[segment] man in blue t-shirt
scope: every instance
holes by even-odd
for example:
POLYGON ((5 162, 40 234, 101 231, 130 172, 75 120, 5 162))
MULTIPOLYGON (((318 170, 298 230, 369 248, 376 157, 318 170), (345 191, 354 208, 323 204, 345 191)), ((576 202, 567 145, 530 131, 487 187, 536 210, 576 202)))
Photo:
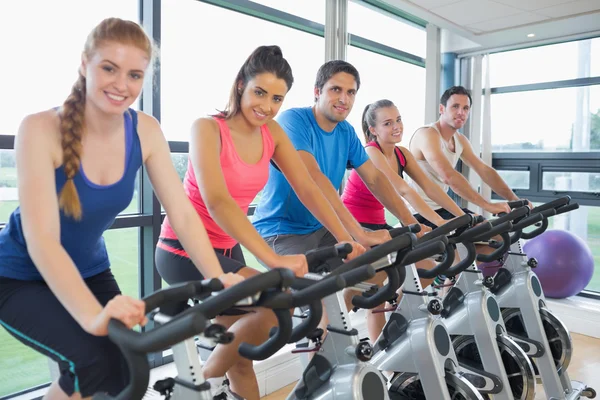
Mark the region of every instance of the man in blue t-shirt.
MULTIPOLYGON (((332 206, 348 232, 361 244, 366 247, 382 243, 390 239, 388 231, 365 231, 344 206, 337 190, 341 185, 346 168, 354 168, 375 196, 404 224, 418 223, 403 201, 397 194, 386 176, 373 165, 365 151, 354 129, 346 120, 352 108, 360 83, 358 71, 348 62, 336 60, 323 64, 318 72, 314 90, 315 104, 311 107, 290 109, 282 113, 277 121, 286 132, 300 155, 305 166, 332 206)), ((318 247, 332 245, 338 242, 301 203, 283 174, 272 163, 269 173, 269 177, 253 219, 254 226, 277 254, 301 254, 318 247)))
MULTIPOLYGON (((301 156, 313 179, 321 189, 348 231, 357 241, 365 246, 371 246, 389 240, 390 236, 385 230, 372 232, 365 231, 341 202, 338 191, 347 168, 355 168, 368 187, 383 204, 405 224, 418 223, 388 180, 370 161, 354 129, 346 120, 352 108, 360 83, 358 71, 349 63, 339 60, 326 62, 318 71, 314 90, 315 104, 311 107, 289 109, 282 113, 277 121, 284 129, 301 156)), ((272 164, 268 180, 254 215, 253 222, 257 230, 278 253, 287 254, 303 253, 315 247, 337 243, 331 235, 306 208, 298 198, 283 174, 272 164)))
MULTIPOLYGON (((371 246, 391 239, 386 230, 370 232, 365 231, 341 202, 338 191, 347 168, 355 168, 360 176, 377 198, 405 224, 418 223, 388 180, 370 161, 354 129, 346 120, 352 108, 360 83, 358 71, 349 63, 339 60, 326 62, 318 71, 314 90, 315 104, 311 107, 287 109, 277 120, 286 132, 303 160, 305 166, 332 206, 349 233, 363 246, 371 246)), ((306 208, 297 197, 284 175, 275 166, 271 164, 269 177, 253 219, 253 223, 260 234, 279 254, 300 254, 317 247, 337 243, 333 237, 306 208)))

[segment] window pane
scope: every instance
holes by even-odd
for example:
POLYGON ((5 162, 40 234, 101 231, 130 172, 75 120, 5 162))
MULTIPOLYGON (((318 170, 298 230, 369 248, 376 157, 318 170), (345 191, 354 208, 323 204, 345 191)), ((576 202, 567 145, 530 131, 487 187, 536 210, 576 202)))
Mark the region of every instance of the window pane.
POLYGON ((115 229, 109 230, 104 233, 104 237, 108 254, 111 264, 111 270, 123 294, 135 298, 139 298, 139 232, 140 228, 134 226, 133 228, 115 229))
MULTIPOLYGON (((576 235, 587 243, 593 255, 595 271, 590 282, 586 288, 588 290, 600 292, 600 207, 580 206, 579 209, 563 214, 549 218, 549 225, 548 229, 566 230, 576 235)), ((534 202, 535 206, 541 205, 534 202)))
POLYGON ((491 100, 491 119, 492 151, 496 152, 509 151, 562 151, 566 152, 587 151, 600 151, 600 86, 593 86, 498 94, 492 95, 491 100))
POLYGON ((543 171, 543 190, 569 191, 586 192, 600 192, 600 173, 567 172, 551 172, 543 171))
POLYGON ((26 115, 61 105, 65 99, 77 78, 77 71, 86 37, 94 26, 106 17, 118 17, 138 21, 138 0, 90 0, 86 1, 68 0, 43 1, 39 0, 22 0, 13 2, 0 2, 0 38, 10 38, 10 40, 0 40, 0 54, 18 55, 14 62, 1 62, 0 67, 0 85, 3 93, 10 93, 10 96, 0 96, 0 110, 4 110, 0 119, 0 134, 15 135, 21 121, 26 115))
POLYGON ((14 151, 12 150, 0 150, 0 222, 7 222, 11 213, 15 210, 18 205, 17 178, 14 151))
POLYGON ((193 0, 183 0, 176 3, 163 2, 162 13, 161 75, 162 127, 168 140, 181 140, 188 141, 190 126, 195 119, 213 114, 224 107, 237 72, 250 53, 258 46, 275 44, 280 46, 294 73, 294 85, 286 97, 280 112, 290 107, 307 106, 313 104, 313 90, 316 73, 324 59, 324 39, 316 36, 235 12, 193 0), (226 43, 235 43, 235 49, 227 47, 226 43), (307 58, 307 50, 311 56, 307 58))
POLYGON ((50 382, 50 372, 47 357, 37 352, 26 346, 9 334, 6 329, 0 326, 0 351, 2 355, 0 358, 0 397, 32 387, 50 382))
POLYGON ((492 54, 490 56, 490 87, 508 86, 588 77, 600 76, 600 38, 571 42, 492 54), (560 68, 554 66, 558 63, 560 63, 560 68))
POLYGON ((402 19, 364 5, 349 1, 348 6, 348 31, 352 34, 389 46, 393 48, 425 58, 426 52, 426 33, 424 29, 402 19))
POLYGON ((501 177, 507 184, 511 189, 529 189, 530 185, 530 171, 500 170, 497 171, 501 177))
POLYGON ((262 0, 253 2, 276 9, 293 15, 319 23, 323 25, 325 24, 325 1, 321 0, 284 1, 278 0, 262 0))
POLYGON ((183 182, 184 177, 188 167, 188 154, 184 153, 172 153, 171 158, 180 179, 183 182))
POLYGON ((369 104, 380 99, 390 99, 398 108, 404 124, 404 133, 401 145, 407 146, 412 135, 416 129, 422 126, 424 122, 425 94, 425 68, 423 68, 351 46, 348 50, 348 61, 356 67, 361 77, 361 86, 357 94, 353 109, 348 120, 354 127, 361 140, 364 141, 361 126, 361 119, 364 108, 369 104), (393 80, 389 77, 398 77, 393 80))

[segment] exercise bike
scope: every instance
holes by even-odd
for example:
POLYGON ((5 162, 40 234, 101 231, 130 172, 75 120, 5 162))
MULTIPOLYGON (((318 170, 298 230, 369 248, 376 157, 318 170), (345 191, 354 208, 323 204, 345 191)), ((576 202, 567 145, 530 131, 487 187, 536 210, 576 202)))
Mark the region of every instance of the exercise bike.
POLYGON ((528 226, 541 221, 541 226, 528 233, 523 232, 521 227, 516 228, 511 239, 512 244, 503 265, 494 276, 494 282, 490 290, 495 294, 501 309, 505 325, 512 339, 519 344, 530 358, 537 376, 541 379, 547 398, 556 400, 577 399, 581 397, 594 398, 597 392, 581 382, 570 380, 567 371, 572 351, 572 343, 568 329, 548 308, 541 284, 533 270, 537 265, 537 261, 523 253, 521 239, 531 239, 547 230, 549 217, 567 212, 578 208, 578 204, 570 204, 570 196, 565 196, 535 208, 530 213, 528 226))
MULTIPOLYGON (((291 337, 302 337, 317 327, 322 314, 321 299, 344 288, 346 283, 342 275, 318 282, 294 277, 290 270, 279 268, 247 279, 234 286, 224 290, 220 281, 214 280, 190 282, 165 288, 143 299, 149 319, 155 321, 158 326, 147 332, 140 333, 127 329, 119 320, 111 320, 108 326, 109 336, 119 347, 127 361, 130 374, 130 381, 127 387, 114 397, 104 393, 98 393, 93 396, 93 400, 140 400, 148 390, 149 368, 147 354, 172 348, 174 361, 178 373, 176 377, 164 379, 155 384, 154 388, 168 399, 177 400, 213 400, 209 383, 205 381, 196 348, 196 337, 207 345, 228 344, 234 337, 221 326, 210 322, 212 318, 230 308, 261 307, 271 308, 277 317, 278 327, 272 329, 268 340, 257 347, 243 342, 238 350, 241 355, 251 360, 262 360, 271 356, 287 343, 291 337), (197 298, 202 299, 199 303, 174 316, 161 313, 161 307, 169 307, 176 303, 197 298), (312 316, 296 327, 292 328, 290 309, 301 306, 309 306, 312 316), (302 288, 293 293, 286 292, 292 286, 302 288)), ((331 248, 328 254, 307 255, 307 261, 320 262, 319 257, 331 257, 332 251, 336 255, 338 248, 331 248)), ((367 280, 375 272, 367 267, 355 272, 367 280)))

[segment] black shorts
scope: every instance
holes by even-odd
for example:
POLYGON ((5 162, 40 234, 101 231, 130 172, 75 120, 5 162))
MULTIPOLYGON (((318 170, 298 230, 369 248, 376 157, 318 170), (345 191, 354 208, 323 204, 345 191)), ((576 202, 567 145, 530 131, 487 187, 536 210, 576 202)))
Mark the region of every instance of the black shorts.
MULTIPOLYGON (((455 218, 455 216, 447 210, 443 208, 438 209, 434 211, 443 218, 443 219, 448 220, 455 218)), ((434 229, 438 227, 423 217, 419 214, 415 214, 414 216, 417 220, 420 223, 428 226, 434 229)), ((463 211, 468 214, 474 214, 474 212, 466 208, 462 208, 463 211)))
MULTIPOLYGON (((170 285, 185 282, 205 279, 189 257, 182 254, 183 248, 178 240, 160 238, 155 251, 155 261, 157 269, 162 278, 170 285), (164 246, 170 249, 168 250, 160 246, 164 246)), ((225 273, 236 273, 246 266, 244 255, 239 243, 230 249, 214 249, 222 268, 225 273)))
POLYGON ((366 223, 360 222, 360 225, 365 228, 375 231, 376 230, 381 230, 385 229, 386 230, 390 230, 394 229, 392 226, 386 223, 384 224, 376 224, 366 223))
MULTIPOLYGON (((162 278, 170 285, 180 283, 205 279, 189 257, 183 253, 183 248, 178 240, 160 238, 155 251, 155 261, 157 269, 162 278)), ((225 273, 236 273, 247 265, 239 242, 232 249, 214 249, 222 268, 225 273)), ((164 306, 161 311, 169 315, 175 315, 185 309, 187 305, 186 301, 164 306)), ((241 309, 232 308, 222 313, 221 315, 233 316, 246 314, 248 312, 241 309)))
MULTIPOLYGON (((59 384, 62 390, 69 396, 76 392, 80 392, 82 397, 88 397, 100 391, 115 396, 125 387, 129 379, 126 362, 119 349, 107 336, 99 337, 86 333, 62 305, 44 281, 24 281, 0 277, 0 324, 14 337, 27 346, 45 355, 58 363, 60 371, 59 384)), ((84 280, 86 284, 98 300, 103 305, 121 292, 110 269, 84 280)))

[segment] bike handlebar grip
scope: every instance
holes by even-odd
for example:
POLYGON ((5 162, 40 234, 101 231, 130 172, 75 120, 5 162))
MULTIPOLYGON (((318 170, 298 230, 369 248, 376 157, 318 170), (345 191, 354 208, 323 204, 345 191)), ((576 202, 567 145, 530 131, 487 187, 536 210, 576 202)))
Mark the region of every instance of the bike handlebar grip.
POLYGON ((245 342, 240 344, 238 350, 239 354, 248 359, 253 360, 264 360, 277 352, 282 347, 287 344, 292 332, 292 323, 290 311, 289 309, 274 309, 273 311, 277 318, 278 322, 278 326, 275 330, 275 333, 263 343, 257 346, 251 345, 245 342))
POLYGON ((302 321, 299 325, 292 329, 291 337, 288 339, 288 343, 293 343, 297 342, 308 335, 311 332, 315 330, 318 326, 322 317, 323 308, 322 307, 322 303, 320 297, 310 302, 308 305, 310 311, 307 318, 302 321))
POLYGON ((339 275, 347 272, 364 265, 370 264, 394 252, 396 252, 408 247, 412 246, 415 239, 414 234, 404 234, 379 245, 376 247, 348 261, 331 272, 330 274, 339 275))
POLYGON ((418 240, 418 244, 424 243, 442 236, 445 236, 449 234, 453 231, 460 228, 472 223, 473 217, 469 214, 465 214, 450 221, 434 229, 430 232, 425 234, 420 238, 418 240))
POLYGON ((393 238, 406 233, 417 233, 421 231, 421 227, 420 224, 412 224, 410 225, 391 229, 389 232, 391 237, 393 238))
MULTIPOLYGON (((510 248, 511 243, 511 239, 507 229, 499 235, 503 238, 501 247, 497 249, 490 254, 484 255, 486 254, 478 254, 476 258, 478 261, 485 262, 489 262, 497 260, 501 258, 510 248)), ((510 222, 506 222, 505 224, 510 224, 510 222)))
POLYGON ((318 281, 302 278, 303 282, 312 281, 311 284, 304 286, 304 288, 299 291, 292 294, 292 307, 298 307, 303 306, 311 303, 315 299, 321 299, 330 295, 349 286, 344 276, 336 275, 332 276, 328 276, 318 281))
POLYGON ((523 232, 521 236, 524 239, 531 239, 543 233, 548 227, 548 220, 549 219, 545 218, 541 221, 542 225, 534 230, 530 232, 523 232))
POLYGON ((474 227, 466 230, 460 235, 456 237, 451 239, 452 242, 457 243, 468 241, 472 240, 474 238, 484 234, 492 229, 494 227, 490 221, 485 221, 474 227))
POLYGON ((367 309, 371 309, 378 306, 393 297, 404 280, 404 275, 401 283, 398 268, 391 267, 384 270, 388 278, 388 283, 383 287, 378 289, 376 293, 368 297, 356 296, 352 297, 352 304, 356 307, 367 309))
MULTIPOLYGON (((520 231, 524 229, 529 226, 533 225, 538 222, 542 221, 543 217, 544 219, 543 213, 538 213, 531 215, 523 219, 516 224, 514 224, 512 230, 515 231, 520 231)), ((554 213, 554 209, 550 209, 552 210, 546 210, 554 213)))
POLYGON ((522 200, 511 201, 507 202, 507 205, 512 209, 523 207, 528 205, 528 200, 526 200, 520 199, 522 200))
POLYGON ((540 212, 551 208, 557 208, 561 206, 563 206, 570 203, 571 197, 567 195, 546 203, 532 209, 531 211, 532 215, 534 213, 540 212))
POLYGON ((258 274, 244 280, 237 284, 222 291, 216 296, 205 299, 202 303, 190 309, 184 311, 179 315, 184 315, 191 312, 195 309, 200 309, 207 318, 212 318, 230 308, 234 307, 238 301, 254 295, 267 289, 277 287, 290 287, 296 278, 293 272, 286 268, 274 268, 264 273, 258 274))
POLYGON ((197 294, 196 286, 194 282, 185 282, 187 283, 176 284, 158 291, 142 299, 146 303, 145 312, 146 314, 166 303, 168 303, 188 300, 197 294))
POLYGON ((343 258, 345 259, 351 252, 352 254, 353 249, 352 245, 349 243, 339 243, 341 244, 336 244, 335 247, 336 248, 338 253, 338 257, 343 258))
POLYGON ((443 275, 450 276, 454 276, 462 272, 472 265, 475 260, 477 256, 475 244, 471 242, 464 242, 463 244, 467 250, 467 256, 463 259, 459 261, 456 265, 452 266, 445 271, 443 275))
POLYGON ((195 281, 193 282, 195 286, 196 290, 196 295, 199 295, 207 293, 211 293, 216 291, 220 291, 224 289, 223 283, 217 278, 207 279, 199 281, 195 281))
POLYGON ((365 265, 352 270, 347 272, 342 275, 346 283, 346 287, 353 286, 359 283, 370 279, 375 276, 376 272, 374 268, 370 265, 365 265))
POLYGON ((509 213, 503 215, 495 219, 490 221, 493 227, 502 224, 506 222, 511 222, 518 218, 522 217, 530 213, 529 207, 525 206, 513 210, 509 213))
POLYGON ((493 237, 500 234, 504 232, 509 232, 512 230, 513 226, 512 222, 506 221, 501 224, 493 226, 490 230, 484 233, 473 238, 470 240, 474 242, 481 241, 487 241, 493 237))
POLYGON ((424 259, 432 256, 436 254, 444 253, 448 241, 447 237, 444 236, 436 240, 427 242, 422 244, 407 252, 403 259, 400 261, 404 265, 408 265, 420 261, 424 259))
MULTIPOLYGON (((431 269, 429 270, 421 268, 416 268, 418 276, 421 278, 425 278, 430 279, 442 274, 445 274, 452 264, 455 258, 454 247, 451 243, 444 244, 441 242, 431 243, 438 245, 442 244, 442 251, 439 251, 439 246, 435 253, 431 254, 431 255, 443 252, 445 253, 445 257, 443 261, 431 269)), ((433 245, 430 251, 433 252, 433 245)))
POLYGON ((327 246, 308 251, 305 254, 309 268, 310 269, 314 269, 329 259, 339 257, 344 258, 352 252, 352 247, 349 243, 345 243, 332 246, 327 246))
POLYGON ((575 210, 579 208, 579 204, 577 203, 571 203, 560 207, 556 209, 556 215, 562 214, 568 212, 575 210))

